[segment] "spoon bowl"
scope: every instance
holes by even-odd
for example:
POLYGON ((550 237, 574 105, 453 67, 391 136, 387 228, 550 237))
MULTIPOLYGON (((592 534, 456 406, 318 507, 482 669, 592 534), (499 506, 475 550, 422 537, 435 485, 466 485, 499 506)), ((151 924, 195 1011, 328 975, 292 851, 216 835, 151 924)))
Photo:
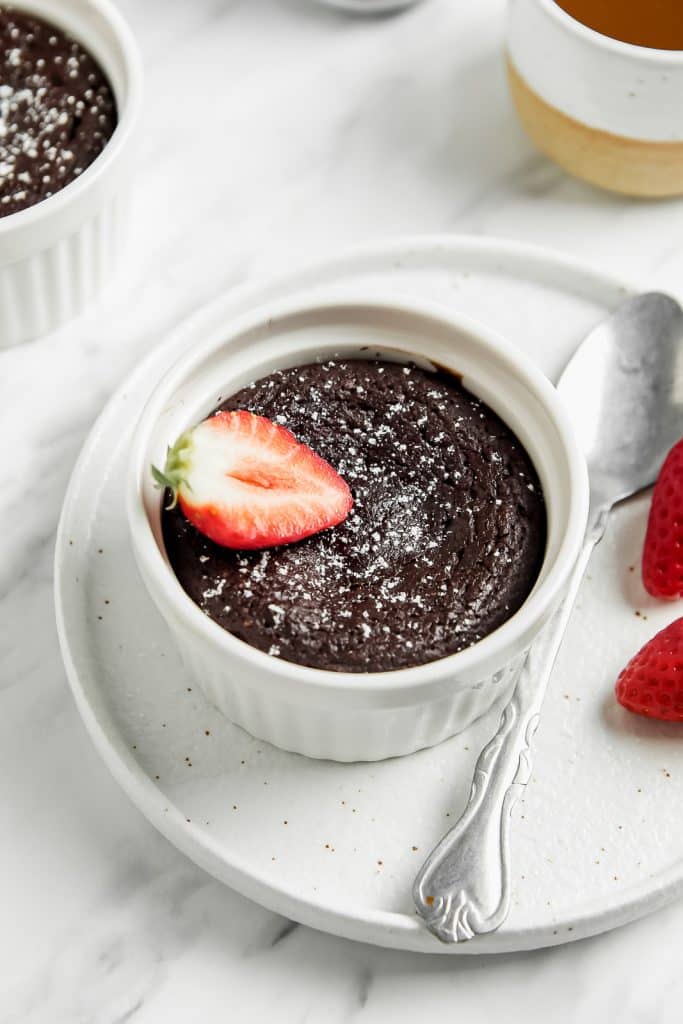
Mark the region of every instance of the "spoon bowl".
POLYGON ((665 294, 654 292, 636 296, 622 304, 613 316, 599 325, 588 335, 566 367, 558 384, 558 390, 570 414, 589 469, 592 513, 604 509, 654 483, 666 454, 683 433, 683 311, 677 302, 665 294))

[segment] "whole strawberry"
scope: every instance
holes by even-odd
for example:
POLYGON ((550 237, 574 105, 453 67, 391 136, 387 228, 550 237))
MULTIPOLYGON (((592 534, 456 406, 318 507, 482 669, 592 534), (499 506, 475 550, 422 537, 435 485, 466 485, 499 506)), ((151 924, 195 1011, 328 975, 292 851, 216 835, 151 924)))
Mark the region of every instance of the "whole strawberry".
POLYGON ((660 472, 654 491, 649 517, 642 562, 642 576, 645 587, 652 596, 660 598, 672 598, 683 597, 683 438, 670 451, 660 472))
POLYGON ((646 716, 668 721, 683 722, 683 618, 679 618, 652 638, 631 660, 619 675, 616 685, 616 695, 619 702, 630 711, 646 716))

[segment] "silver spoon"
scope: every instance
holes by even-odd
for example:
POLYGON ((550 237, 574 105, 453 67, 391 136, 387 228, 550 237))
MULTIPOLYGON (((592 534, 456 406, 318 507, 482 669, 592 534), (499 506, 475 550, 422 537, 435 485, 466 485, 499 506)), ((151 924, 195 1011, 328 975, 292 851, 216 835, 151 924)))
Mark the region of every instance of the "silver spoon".
POLYGON ((512 806, 531 775, 530 743, 538 724, 544 695, 592 550, 604 534, 611 508, 618 502, 653 484, 668 450, 683 434, 683 310, 671 297, 652 292, 627 300, 611 317, 591 331, 565 369, 557 387, 573 419, 588 465, 590 480, 590 512, 584 545, 572 574, 563 605, 529 653, 497 731, 477 760, 468 803, 462 816, 431 853, 415 878, 413 893, 416 909, 434 935, 445 943, 456 943, 497 929, 507 917, 510 900, 509 823, 512 806))

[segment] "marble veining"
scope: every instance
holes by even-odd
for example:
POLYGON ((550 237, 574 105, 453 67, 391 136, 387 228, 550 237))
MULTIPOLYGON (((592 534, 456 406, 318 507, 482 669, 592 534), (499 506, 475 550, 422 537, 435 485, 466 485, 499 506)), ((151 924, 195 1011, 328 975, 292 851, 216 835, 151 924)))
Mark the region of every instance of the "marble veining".
POLYGON ((67 689, 52 620, 51 555, 60 503, 80 445, 106 399, 136 362, 181 318, 226 288, 373 236, 447 230, 507 236, 556 247, 616 272, 673 288, 683 276, 683 201, 644 203, 605 195, 571 180, 532 151, 514 118, 505 83, 502 56, 504 0, 430 0, 393 19, 355 21, 304 0, 122 0, 121 6, 141 42, 147 73, 147 99, 140 144, 135 237, 126 266, 94 308, 49 338, 0 354, 0 428, 3 439, 2 552, 0 563, 0 907, 0 1023, 5 1024, 172 1024, 176 1021, 405 1022, 443 1012, 467 1021, 636 1021, 653 1024, 678 1022, 683 989, 678 956, 683 907, 679 905, 601 938, 533 954, 479 959, 430 958, 363 947, 294 925, 227 890, 184 859, 130 806, 92 749, 67 689))

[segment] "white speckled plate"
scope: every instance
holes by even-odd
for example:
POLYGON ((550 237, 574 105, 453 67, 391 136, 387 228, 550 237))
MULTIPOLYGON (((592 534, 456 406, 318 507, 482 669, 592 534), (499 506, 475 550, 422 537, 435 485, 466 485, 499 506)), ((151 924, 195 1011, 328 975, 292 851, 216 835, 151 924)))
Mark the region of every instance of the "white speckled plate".
POLYGON ((385 763, 346 765, 311 761, 270 748, 224 720, 186 680, 170 635, 139 581, 129 547, 121 501, 129 432, 149 389, 169 363, 208 328, 268 299, 306 289, 376 288, 439 299, 492 325, 523 347, 553 377, 589 328, 630 291, 627 286, 556 255, 513 243, 456 238, 427 238, 364 248, 268 283, 228 294, 186 323, 141 365, 104 411, 81 454, 65 502, 56 551, 56 602, 63 654, 77 704, 99 752, 134 803, 177 847, 221 880, 273 910, 320 929, 385 946, 439 953, 470 953, 517 950, 563 942, 619 925, 664 904, 683 890, 683 735, 679 729, 631 717, 614 703, 611 689, 617 672, 633 650, 674 617, 674 609, 646 597, 637 568, 649 499, 635 500, 619 511, 592 563, 550 689, 537 739, 534 777, 514 813, 512 831, 514 887, 511 915, 500 932, 460 946, 444 947, 423 930, 411 907, 410 886, 419 862, 464 806, 475 755, 495 728, 500 708, 436 749, 385 763))

